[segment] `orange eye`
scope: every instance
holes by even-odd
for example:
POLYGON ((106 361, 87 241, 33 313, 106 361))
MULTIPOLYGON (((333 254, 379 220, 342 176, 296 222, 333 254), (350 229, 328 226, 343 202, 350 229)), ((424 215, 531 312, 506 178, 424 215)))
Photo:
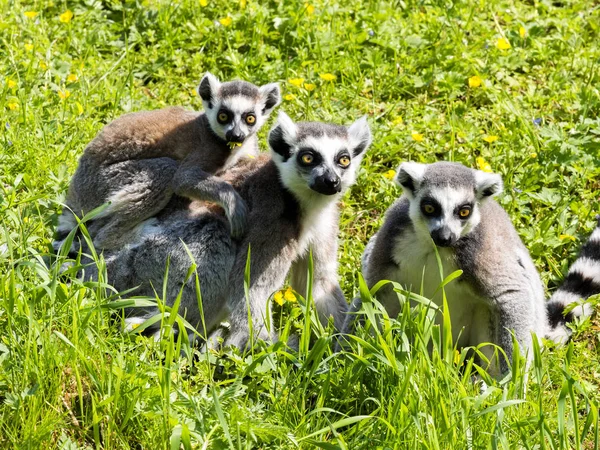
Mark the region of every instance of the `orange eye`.
POLYGON ((435 208, 434 206, 430 204, 427 204, 423 206, 423 208, 424 212, 428 214, 432 214, 435 212, 435 208))
POLYGON ((307 153, 303 155, 302 155, 301 159, 304 164, 311 164, 314 160, 314 159, 313 155, 307 153))
POLYGON ((338 161, 339 164, 343 167, 348 167, 350 164, 350 158, 347 156, 342 156, 338 161))
POLYGON ((467 218, 471 213, 471 209, 469 208, 462 208, 459 212, 460 217, 463 218, 467 218))
POLYGON ((217 118, 220 123, 224 123, 228 121, 229 117, 228 113, 222 112, 218 114, 217 118))
POLYGON ((247 124, 252 125, 256 122, 256 117, 254 115, 250 114, 246 116, 246 120, 245 118, 247 124))

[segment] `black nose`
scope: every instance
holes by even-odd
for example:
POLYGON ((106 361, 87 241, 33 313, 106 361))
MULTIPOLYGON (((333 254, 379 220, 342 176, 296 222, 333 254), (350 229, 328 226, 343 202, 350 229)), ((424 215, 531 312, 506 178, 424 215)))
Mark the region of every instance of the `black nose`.
POLYGON ((240 143, 244 141, 245 137, 242 133, 234 132, 229 130, 226 134, 226 139, 230 142, 236 142, 240 143))
POLYGON ((321 177, 316 178, 310 187, 317 192, 326 195, 332 195, 341 192, 341 179, 334 175, 326 175, 321 177))
POLYGON ((334 189, 336 189, 340 186, 341 182, 340 178, 338 177, 326 177, 324 180, 325 185, 334 189))
POLYGON ((452 234, 450 230, 446 228, 440 228, 431 232, 431 236, 435 244, 440 247, 447 247, 453 244, 453 238, 452 234))

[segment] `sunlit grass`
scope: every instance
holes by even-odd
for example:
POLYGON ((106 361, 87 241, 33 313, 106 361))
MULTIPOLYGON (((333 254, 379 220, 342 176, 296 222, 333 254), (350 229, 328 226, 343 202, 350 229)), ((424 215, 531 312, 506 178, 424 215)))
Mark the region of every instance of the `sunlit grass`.
MULTIPOLYGON (((497 381, 475 364, 472 354, 448 341, 448 319, 441 328, 431 325, 435 310, 424 305, 411 310, 406 303, 397 319, 386 316, 373 294, 360 284, 359 259, 368 238, 379 228, 384 211, 400 193, 390 180, 401 161, 453 160, 503 174, 506 190, 500 201, 510 215, 550 290, 556 287, 581 244, 593 228, 600 174, 599 9, 586 0, 523 2, 275 2, 191 0, 153 2, 0 3, 0 399, 0 447, 15 448, 436 448, 598 448, 598 412, 600 365, 597 320, 580 324, 575 342, 564 348, 536 348, 529 376, 517 360, 511 377, 497 381), (348 299, 361 295, 367 316, 342 353, 332 353, 337 336, 320 326, 305 292, 294 293, 297 302, 272 303, 273 326, 284 327, 284 336, 300 332, 299 352, 282 343, 259 343, 251 354, 194 353, 185 334, 173 332, 186 326, 168 307, 162 307, 158 340, 122 332, 122 307, 165 302, 159 287, 157 298, 121 300, 101 276, 97 283, 78 279, 79 259, 63 275, 43 263, 63 197, 82 150, 105 123, 126 112, 172 105, 201 108, 194 88, 207 69, 224 79, 241 78, 260 84, 279 80, 283 90, 283 108, 294 120, 322 120, 348 124, 366 113, 375 136, 355 186, 343 201, 339 255, 341 284, 348 299)), ((105 266, 101 255, 94 255, 101 275, 105 266)))

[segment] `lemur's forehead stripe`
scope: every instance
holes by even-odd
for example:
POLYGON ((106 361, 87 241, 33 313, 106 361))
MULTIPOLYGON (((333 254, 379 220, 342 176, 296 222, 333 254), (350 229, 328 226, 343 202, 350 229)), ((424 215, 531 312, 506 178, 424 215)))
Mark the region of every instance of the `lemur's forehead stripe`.
POLYGON ((258 87, 248 82, 239 80, 234 81, 226 82, 221 85, 219 92, 220 92, 220 96, 224 98, 229 97, 240 96, 249 98, 255 101, 260 100, 260 92, 258 87))
POLYGON ((236 95, 228 97, 222 99, 221 106, 228 109, 233 112, 241 113, 255 110, 257 104, 256 100, 242 95, 236 94, 236 95))
POLYGON ((297 132, 297 140, 300 141, 304 140, 309 137, 315 138, 326 137, 336 139, 347 139, 348 137, 347 128, 340 125, 315 122, 296 122, 297 132))
POLYGON ((447 186, 456 190, 461 189, 468 189, 473 190, 476 185, 475 177, 473 171, 459 163, 443 162, 438 162, 427 167, 423 177, 422 186, 447 186))
POLYGON ((437 201, 445 212, 452 213, 457 205, 462 205, 473 201, 475 197, 473 191, 463 186, 461 187, 457 187, 448 185, 440 186, 434 186, 430 188, 425 192, 423 192, 421 198, 429 198, 437 201))

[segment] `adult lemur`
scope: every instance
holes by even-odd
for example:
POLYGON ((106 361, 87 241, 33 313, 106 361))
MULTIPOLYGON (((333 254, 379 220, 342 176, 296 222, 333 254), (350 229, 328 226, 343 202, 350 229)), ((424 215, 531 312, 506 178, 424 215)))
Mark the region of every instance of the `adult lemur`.
POLYGON ((59 220, 54 248, 58 249, 68 234, 77 224, 73 214, 82 215, 107 202, 111 203, 104 211, 87 225, 95 246, 103 250, 117 249, 134 238, 141 222, 155 215, 166 206, 173 194, 193 199, 207 200, 218 204, 224 208, 234 237, 240 237, 244 230, 247 210, 244 202, 231 186, 213 175, 217 170, 233 165, 240 156, 258 153, 256 133, 274 108, 280 103, 280 89, 276 82, 259 87, 244 81, 219 82, 212 74, 206 73, 199 84, 198 91, 204 105, 204 112, 187 111, 178 107, 126 114, 104 127, 85 149, 70 185, 64 210, 59 220))
MULTIPOLYGON (((363 272, 370 288, 381 280, 392 280, 417 293, 423 290, 423 295, 440 305, 442 301, 440 285, 442 281, 435 254, 436 245, 442 263, 444 277, 460 269, 464 275, 445 286, 452 325, 453 339, 461 346, 471 346, 486 342, 497 344, 512 358, 512 332, 524 350, 531 346, 531 331, 543 338, 546 330, 546 312, 543 287, 538 272, 505 211, 492 197, 502 190, 502 181, 499 175, 470 169, 458 163, 441 162, 428 165, 408 162, 401 165, 396 178, 405 194, 387 211, 383 226, 370 240, 363 256, 363 272)), ((376 294, 390 316, 397 316, 401 306, 398 296, 389 283, 376 294)), ((508 369, 505 360, 501 356, 499 369, 503 373, 508 369)), ((493 349, 488 346, 482 349, 486 357, 492 358, 493 349)), ((360 300, 354 300, 352 310, 357 311, 360 307, 360 300)), ((353 319, 350 313, 345 328, 349 329, 353 319)), ((491 372, 498 372, 497 360, 491 368, 491 372)))
MULTIPOLYGON (((332 315, 336 329, 341 330, 347 306, 338 281, 337 267, 338 199, 353 183, 362 158, 372 138, 365 117, 348 127, 330 124, 305 122, 295 123, 284 113, 280 113, 277 124, 271 131, 268 139, 272 155, 238 161, 237 165, 220 175, 234 186, 250 208, 247 233, 239 245, 231 238, 222 217, 202 207, 192 212, 187 211, 165 214, 154 227, 146 227, 147 234, 138 243, 108 257, 108 281, 120 290, 142 285, 134 294, 154 295, 153 286, 159 290, 163 283, 166 260, 170 259, 167 301, 173 301, 186 278, 191 262, 183 243, 187 245, 198 266, 206 330, 202 330, 194 279, 190 280, 183 288, 180 312, 203 332, 211 332, 225 317, 230 322, 230 332, 224 338, 224 344, 245 348, 250 338, 248 310, 244 288, 244 279, 248 250, 250 254, 249 306, 254 336, 260 340, 270 337, 265 325, 268 299, 273 292, 282 287, 289 272, 291 286, 302 294, 305 290, 309 250, 312 249, 314 267, 313 296, 318 312, 324 321, 332 315)), ((130 320, 142 320, 156 313, 155 309, 144 311, 132 310, 130 320)))

